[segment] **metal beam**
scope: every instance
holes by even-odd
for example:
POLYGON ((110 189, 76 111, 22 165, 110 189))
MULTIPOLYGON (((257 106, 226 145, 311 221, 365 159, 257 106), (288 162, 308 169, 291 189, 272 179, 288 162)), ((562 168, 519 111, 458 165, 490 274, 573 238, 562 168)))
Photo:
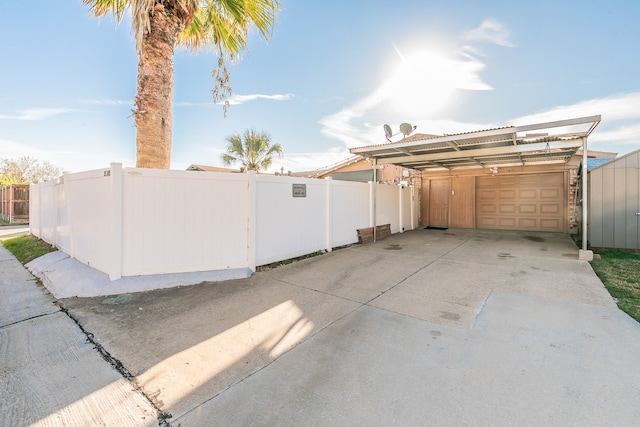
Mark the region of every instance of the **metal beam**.
POLYGON ((396 148, 396 150, 405 154, 409 155, 413 155, 409 150, 402 148, 396 148))
MULTIPOLYGON (((375 157, 380 156, 380 150, 411 148, 417 146, 426 144, 430 145, 440 143, 452 144, 456 145, 460 141, 482 138, 488 138, 500 136, 504 137, 512 141, 517 139, 517 133, 533 130, 570 126, 591 123, 591 125, 587 132, 582 132, 580 136, 588 136, 595 128, 601 120, 601 115, 594 115, 585 117, 534 124, 518 126, 512 126, 503 128, 459 134, 451 135, 445 135, 441 137, 433 137, 389 144, 382 146, 371 146, 351 148, 350 151, 353 154, 360 154, 364 156, 375 157)), ((559 135, 549 135, 553 137, 559 135)))
POLYGON ((353 154, 369 153, 372 158, 374 153, 381 149, 395 149, 415 146, 424 144, 424 141, 428 141, 428 144, 455 142, 460 140, 480 138, 501 135, 511 135, 514 131, 513 127, 505 128, 474 132, 462 135, 451 135, 434 138, 427 138, 420 140, 414 140, 407 142, 401 142, 393 144, 386 144, 382 146, 372 146, 351 148, 350 151, 353 154))
POLYGON ((530 125, 516 126, 515 129, 516 132, 521 132, 531 130, 544 129, 558 127, 563 127, 596 122, 594 123, 598 124, 601 120, 601 116, 599 115, 585 117, 555 121, 530 125))
POLYGON ((570 149, 582 147, 582 139, 577 140, 561 141, 554 141, 542 143, 524 144, 516 146, 495 147, 489 148, 458 151, 407 156, 389 157, 378 157, 378 164, 391 164, 412 163, 445 160, 480 157, 485 156, 524 153, 561 149, 570 149))
POLYGON ((457 142, 458 141, 448 141, 445 143, 456 151, 461 151, 457 142))

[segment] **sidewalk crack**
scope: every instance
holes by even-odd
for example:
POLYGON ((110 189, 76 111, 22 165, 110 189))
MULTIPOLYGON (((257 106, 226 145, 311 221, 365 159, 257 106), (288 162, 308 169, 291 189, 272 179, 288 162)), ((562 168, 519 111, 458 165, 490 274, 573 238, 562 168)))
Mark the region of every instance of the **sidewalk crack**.
POLYGON ((172 414, 163 411, 158 403, 153 398, 146 394, 142 387, 138 382, 136 377, 122 364, 122 362, 113 356, 99 343, 95 339, 94 334, 86 330, 76 318, 64 307, 58 302, 55 303, 60 309, 64 313, 74 322, 85 336, 87 340, 104 360, 108 363, 125 379, 133 386, 134 390, 141 394, 152 406, 157 411, 158 427, 171 427, 170 419, 173 417, 172 414))
POLYGON ((48 313, 44 313, 36 315, 26 318, 15 321, 4 325, 0 325, 0 329, 4 328, 18 324, 35 319, 42 317, 48 316, 50 315, 59 313, 62 310, 59 310, 54 312, 48 313))

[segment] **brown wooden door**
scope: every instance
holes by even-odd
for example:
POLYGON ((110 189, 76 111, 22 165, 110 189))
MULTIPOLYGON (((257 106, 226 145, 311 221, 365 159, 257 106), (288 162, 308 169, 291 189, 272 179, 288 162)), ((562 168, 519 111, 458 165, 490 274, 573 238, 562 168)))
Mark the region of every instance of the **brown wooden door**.
POLYGON ((475 228, 475 176, 462 176, 451 179, 451 186, 449 210, 449 227, 456 228, 475 228))
POLYGON ((429 226, 440 227, 448 227, 449 223, 449 210, 450 188, 450 179, 442 179, 440 180, 430 180, 430 187, 429 210, 429 226))

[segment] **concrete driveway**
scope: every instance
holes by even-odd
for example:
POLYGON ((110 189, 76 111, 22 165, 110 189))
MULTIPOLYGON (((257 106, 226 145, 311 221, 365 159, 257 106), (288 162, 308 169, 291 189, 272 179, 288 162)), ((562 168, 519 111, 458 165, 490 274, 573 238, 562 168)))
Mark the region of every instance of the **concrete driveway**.
POLYGON ((421 229, 393 236, 373 244, 358 245, 260 273, 250 278, 110 297, 65 299, 58 302, 134 379, 134 384, 164 413, 170 425, 191 426, 277 425, 282 426, 429 425, 637 425, 640 415, 640 325, 619 310, 587 262, 578 260, 578 249, 568 236, 559 234, 421 229))

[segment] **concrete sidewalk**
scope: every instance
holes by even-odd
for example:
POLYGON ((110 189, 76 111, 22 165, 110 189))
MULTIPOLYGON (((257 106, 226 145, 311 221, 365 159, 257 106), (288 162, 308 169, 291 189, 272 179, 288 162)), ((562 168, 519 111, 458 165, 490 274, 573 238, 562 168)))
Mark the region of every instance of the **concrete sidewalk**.
POLYGON ((137 426, 158 425, 158 413, 146 398, 102 357, 75 322, 58 307, 51 296, 23 267, 5 248, 0 246, 0 344, 0 426, 49 426, 53 425, 86 426, 92 425, 137 426))
MULTIPOLYGON (((416 230, 365 245, 358 245, 237 280, 107 297, 62 299, 58 303, 133 376, 140 389, 119 403, 146 397, 162 412, 171 416, 165 422, 175 426, 246 425, 336 426, 373 425, 635 425, 640 417, 640 358, 640 325, 619 310, 587 262, 578 261, 578 249, 568 236, 556 234, 459 230, 416 230)), ((9 385, 25 396, 27 374, 21 371, 9 385)), ((149 425, 139 418, 126 425, 149 425)))
POLYGON ((19 236, 29 234, 29 225, 7 225, 5 226, 0 226, 0 238, 16 237, 19 236))

